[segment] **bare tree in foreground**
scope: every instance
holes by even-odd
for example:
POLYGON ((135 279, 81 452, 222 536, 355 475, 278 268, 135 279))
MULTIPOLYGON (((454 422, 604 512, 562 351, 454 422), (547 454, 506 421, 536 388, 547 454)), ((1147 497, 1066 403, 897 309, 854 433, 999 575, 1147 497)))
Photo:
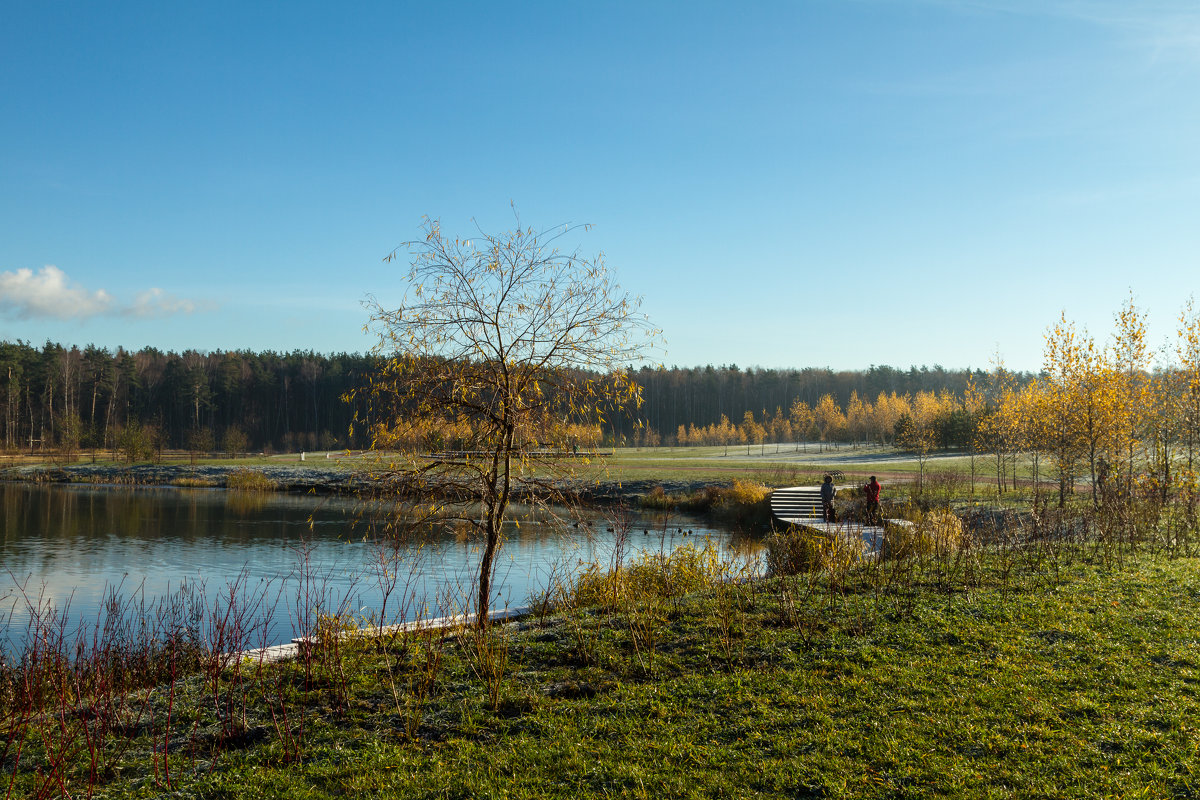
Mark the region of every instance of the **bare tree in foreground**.
POLYGON ((391 262, 408 253, 407 293, 398 308, 385 308, 373 297, 367 303, 372 329, 381 337, 375 351, 387 358, 385 365, 364 390, 370 399, 370 434, 375 450, 396 452, 387 473, 407 497, 470 500, 470 511, 435 500, 425 510, 466 524, 482 539, 476 598, 479 626, 487 625, 496 555, 503 542, 503 525, 514 497, 537 504, 561 499, 562 480, 598 440, 605 417, 637 406, 641 395, 625 369, 652 351, 659 335, 639 311, 641 301, 619 289, 601 258, 560 251, 559 243, 585 226, 564 226, 542 232, 519 226, 515 230, 461 239, 444 235, 438 221, 425 219, 423 239, 403 244, 384 260, 391 262))

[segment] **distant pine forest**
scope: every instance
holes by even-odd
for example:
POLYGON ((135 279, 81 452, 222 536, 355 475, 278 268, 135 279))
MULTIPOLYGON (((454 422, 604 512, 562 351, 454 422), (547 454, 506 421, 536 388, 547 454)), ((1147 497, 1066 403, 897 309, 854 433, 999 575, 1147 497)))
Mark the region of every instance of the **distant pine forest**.
MULTIPOLYGON (((169 353, 150 347, 135 351, 45 343, 40 349, 22 341, 0 341, 0 398, 4 411, 0 439, 8 453, 141 448, 147 455, 165 450, 287 452, 367 447, 350 433, 357 410, 343 397, 362 386, 383 361, 380 356, 342 353, 222 351, 169 353)), ((919 367, 872 366, 855 372, 816 368, 766 369, 711 365, 697 368, 641 368, 633 374, 643 389, 643 404, 628 416, 611 419, 602 434, 605 445, 658 445, 793 441, 815 435, 830 441, 892 440, 896 420, 874 425, 845 423, 855 408, 877 411, 889 405, 886 400, 922 394, 961 398, 970 380, 987 381, 986 371, 919 367), (843 424, 822 424, 820 408, 842 415, 843 424), (800 416, 812 422, 800 427, 800 416)), ((951 414, 940 446, 958 446, 951 414)))

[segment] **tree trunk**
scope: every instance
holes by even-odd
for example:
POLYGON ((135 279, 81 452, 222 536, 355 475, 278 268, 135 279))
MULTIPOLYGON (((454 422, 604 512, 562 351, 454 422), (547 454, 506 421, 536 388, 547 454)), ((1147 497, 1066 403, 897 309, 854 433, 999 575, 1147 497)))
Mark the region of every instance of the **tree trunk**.
POLYGON ((487 628, 489 623, 491 580, 495 553, 499 545, 500 524, 493 517, 493 512, 489 512, 486 528, 486 541, 484 551, 481 558, 478 585, 476 627, 482 630, 487 628))

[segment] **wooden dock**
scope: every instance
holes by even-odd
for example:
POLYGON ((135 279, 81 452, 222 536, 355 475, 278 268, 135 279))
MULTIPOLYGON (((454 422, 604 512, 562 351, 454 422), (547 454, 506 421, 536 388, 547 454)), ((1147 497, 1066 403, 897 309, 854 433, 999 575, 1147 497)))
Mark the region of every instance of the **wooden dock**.
MULTIPOLYGON (((855 521, 826 522, 823 517, 819 486, 798 486, 775 489, 771 496, 771 511, 774 518, 781 523, 807 528, 829 536, 856 536, 861 538, 865 545, 865 555, 872 557, 878 554, 882 547, 885 530, 884 525, 865 525, 855 521)), ((900 520, 884 520, 888 524, 910 524, 900 520)))

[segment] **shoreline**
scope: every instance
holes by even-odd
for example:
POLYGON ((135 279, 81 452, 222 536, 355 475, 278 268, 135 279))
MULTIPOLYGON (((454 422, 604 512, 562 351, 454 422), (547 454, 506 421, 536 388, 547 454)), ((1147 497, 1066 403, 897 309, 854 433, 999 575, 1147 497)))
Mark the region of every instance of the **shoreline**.
MULTIPOLYGON (((44 484, 71 484, 122 487, 151 486, 179 488, 212 488, 229 489, 229 475, 236 473, 261 473, 273 485, 261 491, 289 493, 360 496, 380 488, 380 482, 372 480, 369 473, 302 466, 155 465, 145 464, 125 466, 77 464, 64 466, 19 466, 0 469, 0 482, 44 484)), ((644 480, 622 481, 611 479, 598 481, 579 481, 572 485, 563 484, 560 489, 587 505, 602 506, 639 503, 644 496, 659 488, 668 494, 687 494, 712 486, 728 486, 730 481, 666 481, 644 480)))

